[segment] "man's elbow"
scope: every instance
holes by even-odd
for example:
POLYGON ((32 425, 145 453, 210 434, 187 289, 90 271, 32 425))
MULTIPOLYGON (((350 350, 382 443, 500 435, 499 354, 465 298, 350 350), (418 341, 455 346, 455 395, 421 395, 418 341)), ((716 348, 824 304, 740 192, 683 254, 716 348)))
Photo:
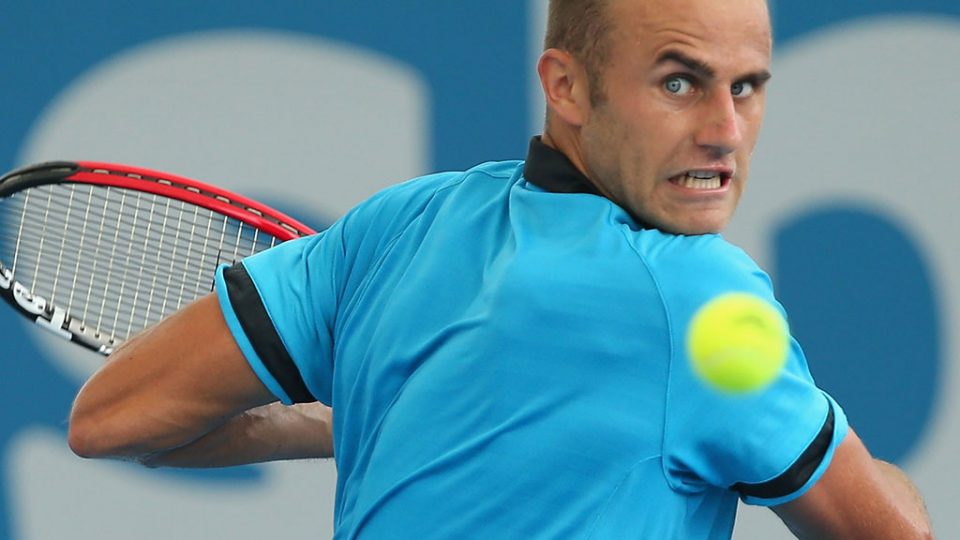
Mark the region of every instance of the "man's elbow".
POLYGON ((69 424, 67 439, 68 445, 72 452, 80 457, 87 458, 96 458, 104 456, 104 451, 97 443, 99 438, 96 433, 85 424, 71 417, 69 424))
POLYGON ((128 430, 117 429, 123 423, 107 416, 91 413, 75 406, 70 415, 67 438, 68 446, 77 456, 85 458, 106 458, 137 459, 142 450, 136 440, 130 440, 128 430))
POLYGON ((103 423, 91 418, 87 415, 74 410, 70 416, 67 438, 68 446, 77 456, 85 458, 103 458, 115 455, 117 450, 109 442, 113 439, 102 429, 103 423))
POLYGON ((68 431, 68 444, 72 452, 79 457, 95 459, 111 458, 135 462, 148 468, 157 468, 165 465, 162 459, 163 453, 157 452, 141 455, 137 455, 118 445, 107 443, 112 439, 107 435, 99 432, 95 429, 90 429, 82 423, 76 423, 71 419, 68 431))

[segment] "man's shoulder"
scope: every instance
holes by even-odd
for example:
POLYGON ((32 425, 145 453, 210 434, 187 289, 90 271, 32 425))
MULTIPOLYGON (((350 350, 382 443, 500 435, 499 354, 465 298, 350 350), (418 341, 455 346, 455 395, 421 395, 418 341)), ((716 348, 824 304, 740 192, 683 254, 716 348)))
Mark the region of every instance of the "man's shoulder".
POLYGON ((641 230, 634 238, 635 247, 651 264, 671 266, 678 265, 698 267, 702 266, 715 268, 722 265, 733 265, 741 269, 745 266, 756 267, 756 263, 743 249, 729 241, 719 234, 687 235, 676 235, 654 230, 641 230))
POLYGON ((452 171, 438 172, 411 179, 386 190, 388 192, 395 191, 394 196, 410 195, 414 193, 423 193, 432 194, 437 191, 457 187, 468 189, 488 187, 482 184, 486 181, 494 181, 501 185, 518 177, 522 169, 523 161, 490 161, 481 163, 462 171, 452 171))
POLYGON ((398 183, 379 192, 369 199, 365 204, 390 203, 402 202, 412 199, 432 198, 441 192, 456 188, 473 189, 481 189, 483 180, 499 180, 501 184, 516 178, 522 168, 522 161, 493 161, 481 163, 466 170, 437 172, 420 176, 398 183))
POLYGON ((772 285, 768 275, 744 250, 717 234, 697 235, 672 235, 655 231, 643 231, 635 238, 635 246, 648 270, 657 283, 666 303, 700 303, 721 292, 734 291, 750 292, 772 299, 772 285))
POLYGON ((462 205, 479 204, 496 196, 497 192, 506 193, 522 171, 522 161, 499 161, 482 163, 467 170, 438 172, 417 177, 395 184, 380 191, 358 205, 348 214, 347 221, 352 223, 351 227, 382 229, 392 229, 403 227, 424 214, 434 212, 441 206, 453 200, 462 205))

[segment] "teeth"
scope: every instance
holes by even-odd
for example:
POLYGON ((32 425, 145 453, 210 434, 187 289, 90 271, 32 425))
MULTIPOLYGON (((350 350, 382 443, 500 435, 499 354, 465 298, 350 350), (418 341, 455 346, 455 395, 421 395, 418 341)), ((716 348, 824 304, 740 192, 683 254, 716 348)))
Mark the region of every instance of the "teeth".
POLYGON ((696 171, 678 177, 676 182, 681 186, 688 188, 705 190, 714 189, 718 189, 722 186, 721 176, 715 173, 701 172, 696 171))

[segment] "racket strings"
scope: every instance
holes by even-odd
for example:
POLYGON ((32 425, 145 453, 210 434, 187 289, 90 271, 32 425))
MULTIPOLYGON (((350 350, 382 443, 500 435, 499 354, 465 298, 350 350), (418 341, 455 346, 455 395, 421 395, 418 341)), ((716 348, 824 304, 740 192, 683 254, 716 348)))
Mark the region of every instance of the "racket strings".
POLYGON ((34 188, 1 200, 0 213, 6 221, 0 229, 0 261, 13 261, 15 279, 36 295, 61 308, 105 340, 125 339, 213 289, 213 274, 220 264, 233 262, 279 243, 274 237, 227 216, 187 203, 145 193, 116 188, 78 184, 61 184, 34 188))

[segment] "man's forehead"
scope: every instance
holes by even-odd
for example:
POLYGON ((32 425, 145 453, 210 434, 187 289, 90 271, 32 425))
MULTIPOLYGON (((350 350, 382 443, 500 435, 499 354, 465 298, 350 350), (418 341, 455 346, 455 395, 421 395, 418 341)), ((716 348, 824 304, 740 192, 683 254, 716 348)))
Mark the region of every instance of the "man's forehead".
POLYGON ((627 30, 661 31, 672 30, 694 32, 705 36, 723 33, 736 34, 750 34, 769 37, 772 33, 768 9, 766 0, 608 0, 607 5, 608 12, 614 27, 622 31, 627 30))
POLYGON ((628 47, 643 49, 657 57, 666 49, 672 46, 694 50, 701 49, 710 56, 723 56, 745 50, 756 56, 756 61, 768 61, 772 45, 772 34, 766 0, 609 0, 608 7, 614 33, 627 41, 628 47))

